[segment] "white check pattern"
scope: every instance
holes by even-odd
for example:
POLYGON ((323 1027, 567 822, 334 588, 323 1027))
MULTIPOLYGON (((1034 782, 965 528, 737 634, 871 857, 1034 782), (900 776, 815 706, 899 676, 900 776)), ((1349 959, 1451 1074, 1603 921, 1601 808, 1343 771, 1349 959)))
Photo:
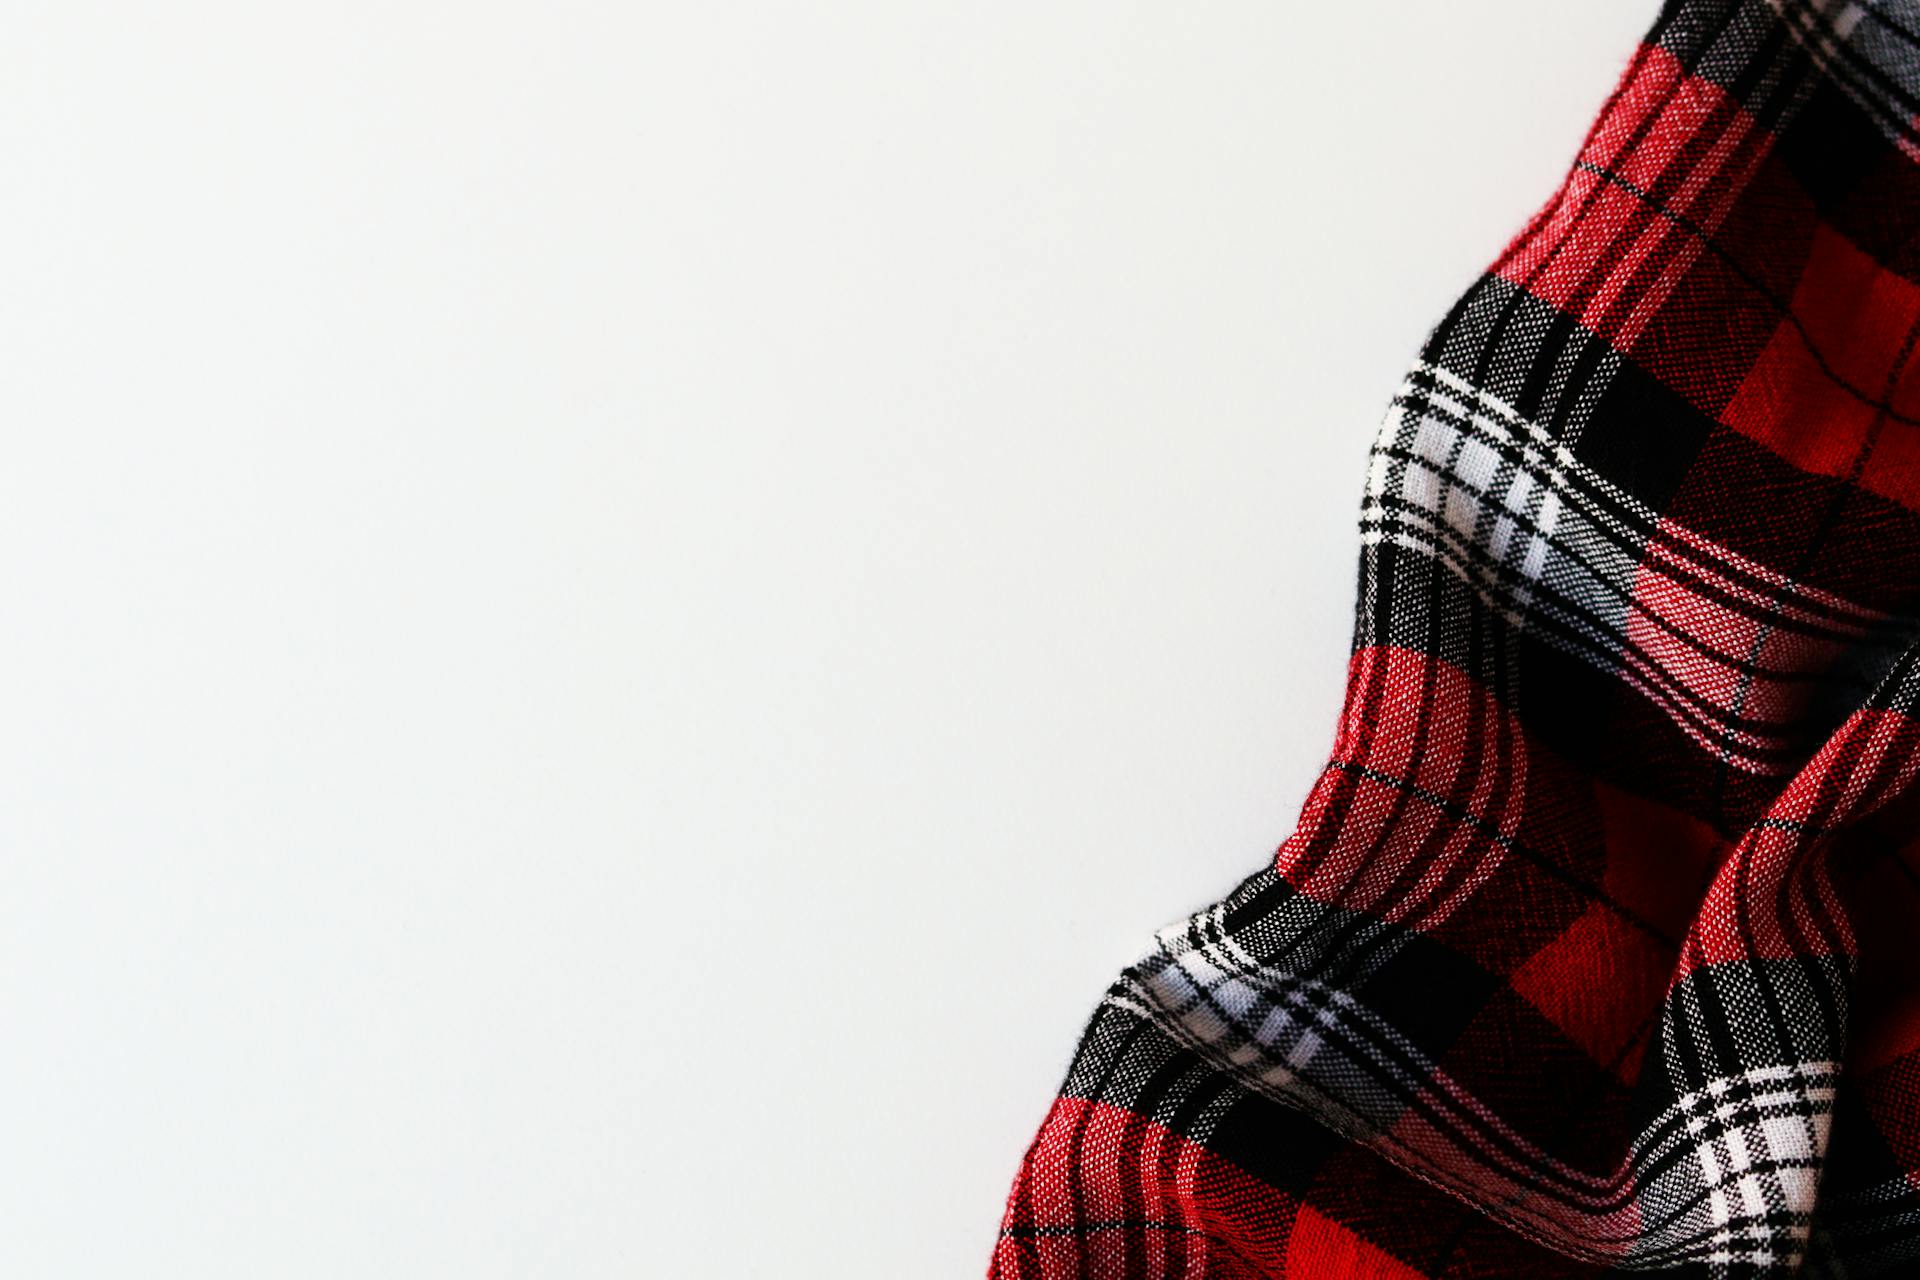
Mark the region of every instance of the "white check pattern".
POLYGON ((1884 614, 1790 579, 1669 522, 1575 457, 1567 445, 1502 402, 1441 367, 1420 363, 1395 395, 1371 462, 1361 523, 1363 546, 1391 543, 1435 558, 1513 624, 1637 688, 1694 739, 1747 772, 1779 776, 1804 764, 1811 704, 1824 700, 1845 706, 1838 682, 1870 684, 1898 657, 1905 637, 1884 614), (1848 663, 1835 658, 1849 650, 1864 660, 1848 663))

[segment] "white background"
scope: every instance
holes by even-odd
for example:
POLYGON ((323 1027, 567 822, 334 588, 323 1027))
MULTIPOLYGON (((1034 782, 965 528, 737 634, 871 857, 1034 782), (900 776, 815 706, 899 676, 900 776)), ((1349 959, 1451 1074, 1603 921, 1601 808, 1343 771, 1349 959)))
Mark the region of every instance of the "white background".
POLYGON ((1557 183, 1654 3, 949 2, 136 4, 0 2, 0 1274, 22 1277, 974 1277, 984 1268, 1005 1191, 1098 994, 1159 926, 1223 894, 1283 839, 1331 738, 1348 640, 1365 447, 1423 334, 1557 183))

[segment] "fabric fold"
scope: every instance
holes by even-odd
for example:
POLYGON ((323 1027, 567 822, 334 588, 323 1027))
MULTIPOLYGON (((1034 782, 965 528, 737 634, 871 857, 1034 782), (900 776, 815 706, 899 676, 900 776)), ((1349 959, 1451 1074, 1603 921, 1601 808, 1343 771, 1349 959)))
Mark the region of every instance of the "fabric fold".
POLYGON ((1920 1274, 1920 365, 1920 3, 1677 0, 1659 14, 1556 193, 1434 330, 1389 406, 1364 483, 1359 600, 1345 705, 1331 756, 1276 859, 1211 908, 1166 929, 1105 995, 1015 1182, 991 1266, 996 1278, 1920 1274))

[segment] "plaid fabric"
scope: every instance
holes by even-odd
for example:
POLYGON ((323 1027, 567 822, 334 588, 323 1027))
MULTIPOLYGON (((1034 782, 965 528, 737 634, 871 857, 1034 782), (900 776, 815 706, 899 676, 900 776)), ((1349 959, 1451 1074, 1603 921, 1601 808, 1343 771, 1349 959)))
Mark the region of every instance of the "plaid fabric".
POLYGON ((1217 905, 1169 929, 1109 990, 1016 1180, 991 1266, 994 1278, 1327 1277, 1920 1275, 1920 505, 1920 2, 1675 0, 1636 53, 1560 189, 1435 329, 1390 407, 1366 477, 1357 627, 1345 708, 1331 758, 1277 858, 1217 905))

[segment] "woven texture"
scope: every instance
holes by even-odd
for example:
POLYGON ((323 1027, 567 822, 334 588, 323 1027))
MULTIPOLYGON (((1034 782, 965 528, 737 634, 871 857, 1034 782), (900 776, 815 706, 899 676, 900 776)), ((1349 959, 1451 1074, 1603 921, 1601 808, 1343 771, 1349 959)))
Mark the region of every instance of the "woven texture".
POLYGON ((1205 1277, 1920 1276, 1920 331, 1920 3, 1681 0, 1659 14, 1556 194, 1435 329, 1391 404, 1364 485, 1359 606, 1347 697, 1331 758, 1276 859, 1214 907, 1170 928, 1106 993, 1013 1187, 991 1265, 996 1279, 1205 1277))

